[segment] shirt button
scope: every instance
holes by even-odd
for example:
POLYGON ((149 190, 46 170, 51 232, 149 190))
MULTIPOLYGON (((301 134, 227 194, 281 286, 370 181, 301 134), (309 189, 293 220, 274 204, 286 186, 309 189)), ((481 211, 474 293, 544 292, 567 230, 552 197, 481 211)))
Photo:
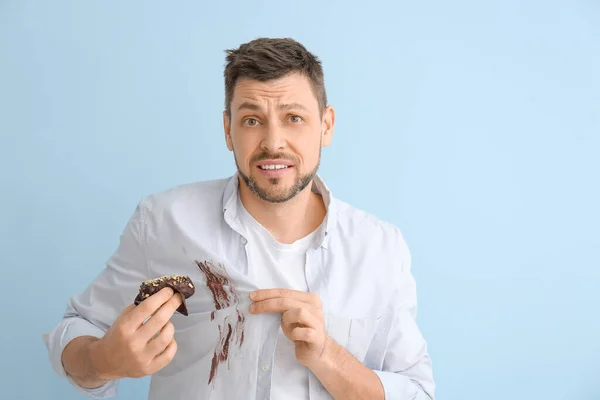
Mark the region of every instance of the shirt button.
POLYGON ((247 239, 245 237, 241 237, 241 238, 240 240, 243 245, 246 245, 247 243, 247 239))
POLYGON ((269 369, 270 368, 268 364, 263 364, 262 366, 262 370, 265 372, 267 372, 269 369))

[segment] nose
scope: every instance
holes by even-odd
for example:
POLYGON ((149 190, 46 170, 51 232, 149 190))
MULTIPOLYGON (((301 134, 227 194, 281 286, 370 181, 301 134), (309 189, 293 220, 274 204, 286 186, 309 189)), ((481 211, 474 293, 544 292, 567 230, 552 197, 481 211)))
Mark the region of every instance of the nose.
POLYGON ((261 148, 265 151, 269 153, 276 153, 282 151, 285 147, 285 140, 284 131, 281 127, 276 124, 268 124, 264 131, 264 135, 263 139, 261 143, 261 148))

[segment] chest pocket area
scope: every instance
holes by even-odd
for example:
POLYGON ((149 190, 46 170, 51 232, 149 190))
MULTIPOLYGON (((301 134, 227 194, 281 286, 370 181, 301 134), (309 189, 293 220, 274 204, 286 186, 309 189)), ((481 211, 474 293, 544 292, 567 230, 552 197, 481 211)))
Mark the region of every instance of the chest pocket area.
POLYGON ((355 318, 330 314, 325 315, 326 328, 329 335, 337 343, 345 348, 356 358, 363 363, 368 352, 372 349, 377 351, 380 346, 380 337, 377 333, 380 327, 381 318, 374 317, 372 318, 355 318))
MULTIPOLYGON (((339 345, 343 347, 358 360, 370 368, 376 367, 367 359, 379 358, 385 351, 385 342, 382 335, 382 318, 355 318, 333 314, 324 314, 326 330, 329 336, 339 345)), ((333 399, 314 375, 310 373, 309 378, 310 400, 318 400, 333 399)), ((387 334, 387 330, 383 333, 387 334)))

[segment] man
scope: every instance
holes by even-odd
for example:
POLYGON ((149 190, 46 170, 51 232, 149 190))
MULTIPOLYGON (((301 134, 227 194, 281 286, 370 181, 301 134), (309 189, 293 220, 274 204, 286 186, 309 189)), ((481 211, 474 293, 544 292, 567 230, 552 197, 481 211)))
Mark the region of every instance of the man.
POLYGON ((317 173, 322 147, 330 145, 334 130, 335 112, 327 103, 321 61, 292 39, 257 39, 228 52, 225 74, 226 103, 223 118, 226 145, 233 153, 238 173, 228 179, 189 184, 147 197, 139 204, 123 232, 119 246, 98 278, 81 294, 72 298, 62 321, 45 338, 53 368, 84 393, 97 398, 114 397, 120 378, 151 376, 150 399, 373 399, 402 400, 435 398, 432 369, 425 342, 416 323, 416 288, 411 272, 410 253, 398 229, 334 198, 317 173), (184 299, 167 287, 135 307, 132 303, 142 281, 173 274, 189 275, 197 292, 185 301, 189 316, 176 312, 184 299))

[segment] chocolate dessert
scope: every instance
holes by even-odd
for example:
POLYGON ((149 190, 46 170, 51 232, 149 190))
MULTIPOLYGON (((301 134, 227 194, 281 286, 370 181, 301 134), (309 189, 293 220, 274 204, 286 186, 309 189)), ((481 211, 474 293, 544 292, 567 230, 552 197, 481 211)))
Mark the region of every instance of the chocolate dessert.
POLYGON ((190 278, 184 275, 173 275, 171 276, 164 276, 142 282, 140 286, 139 292, 134 301, 134 305, 138 305, 146 299, 158 292, 165 287, 169 287, 173 289, 175 293, 181 294, 183 298, 183 301, 177 311, 187 317, 188 313, 185 303, 185 300, 195 294, 195 288, 190 278))

